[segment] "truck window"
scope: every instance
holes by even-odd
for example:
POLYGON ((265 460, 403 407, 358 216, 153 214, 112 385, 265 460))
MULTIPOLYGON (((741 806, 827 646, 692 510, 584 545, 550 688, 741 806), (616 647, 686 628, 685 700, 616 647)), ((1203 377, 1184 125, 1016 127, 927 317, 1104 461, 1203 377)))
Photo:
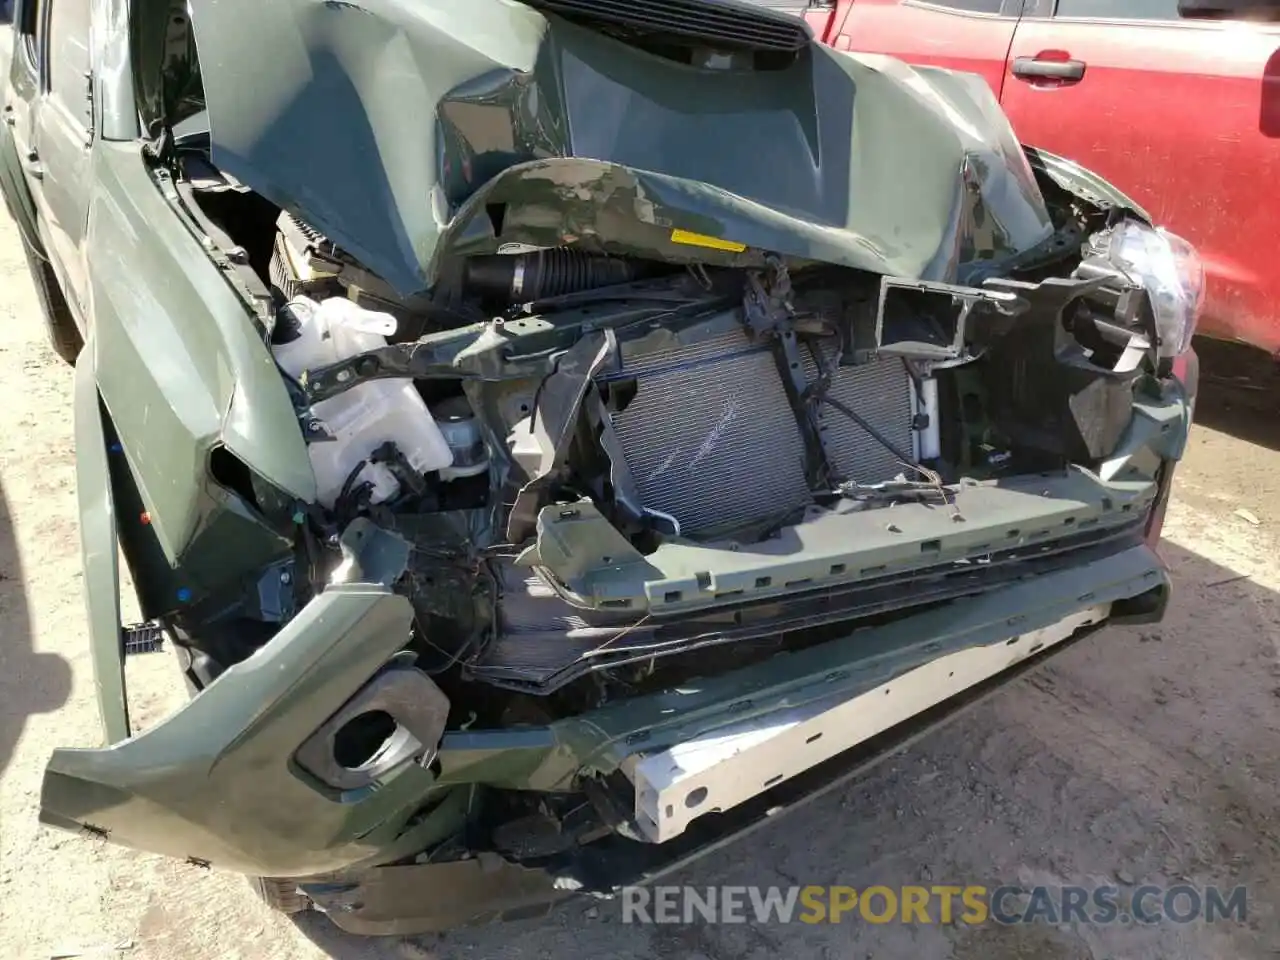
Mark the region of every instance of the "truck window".
POLYGON ((1056 16, 1070 18, 1138 20, 1179 20, 1177 0, 1058 0, 1056 16))
POLYGON ((60 102, 69 116, 87 130, 91 127, 91 107, 89 77, 91 68, 90 47, 91 0, 53 0, 49 14, 48 69, 50 98, 60 102))
MULTIPOLYGON (((10 0, 10 13, 14 22, 14 27, 21 39, 21 49, 25 57, 26 65, 31 73, 38 75, 42 58, 41 44, 44 38, 42 16, 44 11, 42 0, 28 0, 20 5, 18 0, 10 0)), ((5 0, 0 0, 1 5, 5 0)))

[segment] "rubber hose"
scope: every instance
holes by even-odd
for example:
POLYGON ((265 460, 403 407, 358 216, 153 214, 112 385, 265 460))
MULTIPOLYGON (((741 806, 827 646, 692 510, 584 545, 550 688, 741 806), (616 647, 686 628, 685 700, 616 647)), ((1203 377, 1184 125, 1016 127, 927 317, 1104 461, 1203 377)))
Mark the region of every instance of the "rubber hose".
POLYGON ((469 291, 491 300, 502 299, 512 303, 518 303, 628 282, 639 277, 639 265, 632 261, 566 248, 553 248, 533 252, 509 255, 483 255, 469 258, 466 265, 465 284, 469 291))

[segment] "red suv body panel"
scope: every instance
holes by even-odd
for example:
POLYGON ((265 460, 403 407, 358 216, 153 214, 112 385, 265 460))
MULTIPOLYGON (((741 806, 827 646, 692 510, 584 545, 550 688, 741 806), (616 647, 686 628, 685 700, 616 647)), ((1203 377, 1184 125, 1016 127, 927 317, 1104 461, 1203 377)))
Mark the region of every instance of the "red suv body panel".
MULTIPOLYGON (((999 96, 1005 72, 1005 65, 1018 20, 996 14, 972 14, 943 7, 899 2, 895 0, 843 0, 838 5, 830 43, 836 48, 888 54, 914 64, 937 66, 981 74, 999 96)), ((999 8, 998 1, 990 5, 999 8)))

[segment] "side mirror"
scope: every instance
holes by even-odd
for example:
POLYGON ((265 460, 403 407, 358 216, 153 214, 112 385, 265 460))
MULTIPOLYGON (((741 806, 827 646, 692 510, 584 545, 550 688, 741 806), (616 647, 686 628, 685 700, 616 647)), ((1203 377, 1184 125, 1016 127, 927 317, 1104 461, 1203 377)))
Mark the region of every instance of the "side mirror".
POLYGON ((1196 19, 1280 20, 1280 0, 1178 0, 1178 15, 1183 18, 1196 19))

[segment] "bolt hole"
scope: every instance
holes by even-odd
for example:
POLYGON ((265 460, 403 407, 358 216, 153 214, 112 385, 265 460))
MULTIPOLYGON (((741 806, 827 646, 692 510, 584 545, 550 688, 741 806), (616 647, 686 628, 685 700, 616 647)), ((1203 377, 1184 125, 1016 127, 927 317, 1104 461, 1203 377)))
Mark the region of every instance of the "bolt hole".
POLYGON ((707 787, 699 787, 689 793, 685 799, 685 806, 690 809, 695 808, 703 803, 707 798, 709 792, 707 787))

